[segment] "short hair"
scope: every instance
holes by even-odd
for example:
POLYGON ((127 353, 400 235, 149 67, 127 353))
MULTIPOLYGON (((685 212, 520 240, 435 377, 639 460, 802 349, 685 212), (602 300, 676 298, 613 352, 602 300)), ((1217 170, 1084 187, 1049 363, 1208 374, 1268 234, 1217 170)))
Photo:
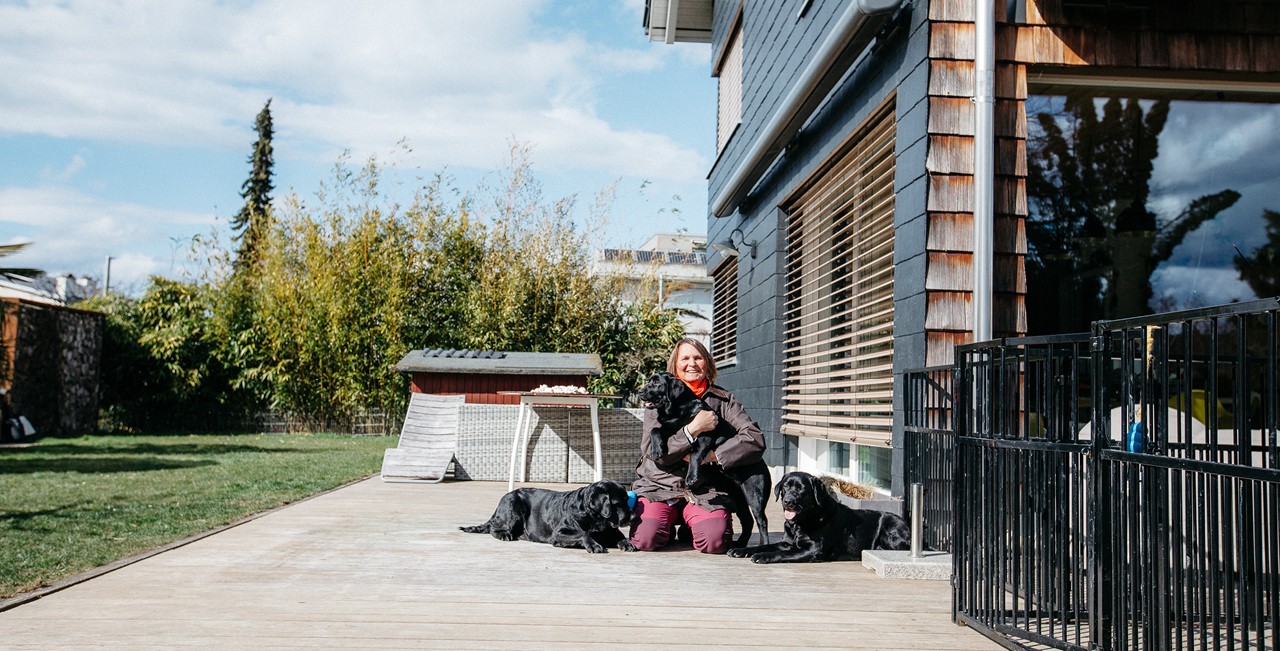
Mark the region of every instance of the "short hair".
POLYGON ((702 355, 706 362, 706 376, 709 383, 714 384, 717 376, 717 370, 715 362, 709 351, 701 341, 690 338, 681 338, 673 347, 667 365, 667 372, 679 376, 676 371, 680 347, 684 345, 689 345, 693 347, 702 355))

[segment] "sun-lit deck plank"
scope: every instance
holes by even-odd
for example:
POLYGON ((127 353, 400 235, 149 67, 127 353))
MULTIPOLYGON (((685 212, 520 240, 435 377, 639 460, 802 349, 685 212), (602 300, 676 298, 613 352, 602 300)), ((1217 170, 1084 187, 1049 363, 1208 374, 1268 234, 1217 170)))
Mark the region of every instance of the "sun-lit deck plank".
MULTIPOLYGON (((9 649, 155 648, 530 649, 602 649, 643 648, 678 642, 682 648, 765 649, 998 649, 976 632, 951 624, 947 583, 883 580, 857 563, 756 566, 744 560, 703 556, 689 550, 599 555, 523 542, 504 543, 484 535, 461 533, 456 526, 484 521, 506 487, 502 482, 449 482, 433 485, 389 484, 373 479, 309 500, 0 613, 0 638, 9 649), (700 621, 700 634, 675 633, 681 622, 700 621)), ((775 531, 781 530, 782 515, 771 505, 775 531)))

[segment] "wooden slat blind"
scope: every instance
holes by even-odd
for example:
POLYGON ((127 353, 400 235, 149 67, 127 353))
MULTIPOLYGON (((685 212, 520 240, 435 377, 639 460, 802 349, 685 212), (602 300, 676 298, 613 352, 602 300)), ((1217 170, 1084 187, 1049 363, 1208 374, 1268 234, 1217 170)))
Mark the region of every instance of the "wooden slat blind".
POLYGON ((713 308, 711 352, 718 367, 736 363, 737 305, 738 258, 734 257, 725 261, 712 273, 713 281, 713 308))
POLYGON ((893 278, 894 231, 893 227, 895 126, 892 100, 869 117, 849 144, 783 207, 789 213, 787 286, 784 322, 783 433, 863 444, 889 444, 892 430, 893 278))
POLYGON ((718 74, 718 110, 717 133, 717 152, 722 151, 741 119, 743 72, 743 41, 741 23, 739 23, 726 47, 724 58, 718 74))

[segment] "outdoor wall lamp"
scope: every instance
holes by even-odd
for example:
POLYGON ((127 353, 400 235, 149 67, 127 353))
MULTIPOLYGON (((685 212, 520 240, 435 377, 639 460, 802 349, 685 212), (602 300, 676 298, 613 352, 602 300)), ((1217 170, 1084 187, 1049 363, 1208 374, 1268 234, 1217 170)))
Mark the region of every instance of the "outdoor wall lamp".
MULTIPOLYGON (((711 245, 713 249, 728 257, 735 257, 739 256, 739 249, 744 243, 745 237, 741 229, 735 228, 731 233, 728 241, 716 242, 711 245)), ((755 260, 756 252, 757 242, 747 243, 750 248, 750 257, 755 260)))

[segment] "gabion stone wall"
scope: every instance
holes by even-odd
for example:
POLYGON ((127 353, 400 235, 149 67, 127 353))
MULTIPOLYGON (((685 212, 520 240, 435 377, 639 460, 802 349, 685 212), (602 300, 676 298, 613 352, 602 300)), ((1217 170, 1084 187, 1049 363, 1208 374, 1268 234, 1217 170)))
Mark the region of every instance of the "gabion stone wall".
MULTIPOLYGON (((585 483, 593 480, 594 452, 588 409, 560 407, 535 407, 526 460, 526 480, 532 482, 558 482, 585 483)), ((462 409, 455 468, 458 478, 491 481, 507 481, 519 409, 517 405, 465 404, 462 409)), ((633 479, 640 452, 643 409, 606 408, 599 410, 603 465, 603 477, 629 485, 633 479)))
POLYGON ((10 394, 15 414, 27 417, 41 435, 76 435, 92 433, 97 427, 101 351, 105 316, 97 312, 24 303, 17 308, 17 333, 10 394))

